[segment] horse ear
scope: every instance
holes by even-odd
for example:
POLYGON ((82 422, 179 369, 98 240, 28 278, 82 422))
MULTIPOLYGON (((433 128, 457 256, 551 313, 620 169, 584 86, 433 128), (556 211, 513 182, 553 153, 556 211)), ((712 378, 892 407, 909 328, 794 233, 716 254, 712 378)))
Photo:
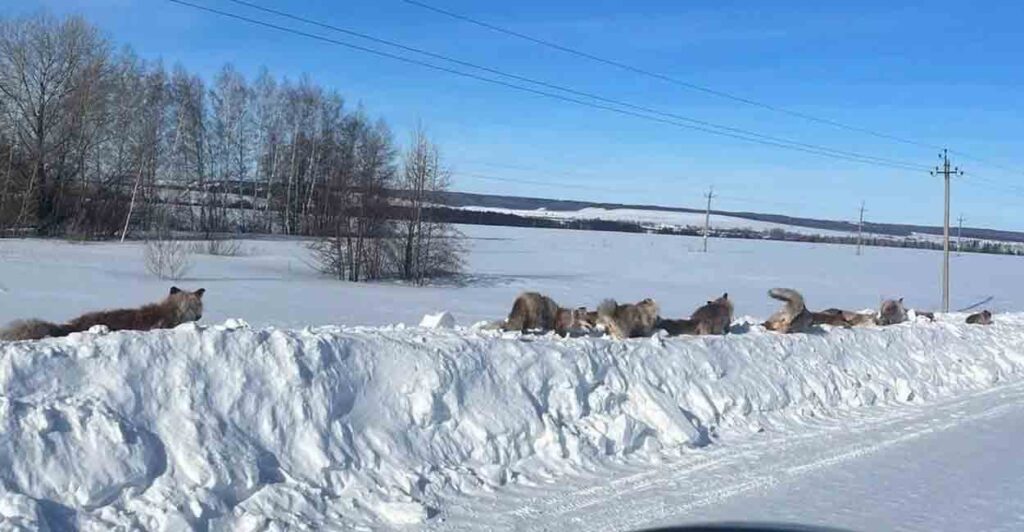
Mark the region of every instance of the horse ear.
POLYGON ((727 292, 723 294, 722 299, 728 299, 728 294, 727 292))
POLYGON ((173 286, 170 289, 170 295, 173 295, 178 293, 182 291, 178 288, 179 287, 173 286))
POLYGON ((205 292, 205 288, 201 288, 196 291, 195 290, 195 294, 198 298, 202 298, 205 292))

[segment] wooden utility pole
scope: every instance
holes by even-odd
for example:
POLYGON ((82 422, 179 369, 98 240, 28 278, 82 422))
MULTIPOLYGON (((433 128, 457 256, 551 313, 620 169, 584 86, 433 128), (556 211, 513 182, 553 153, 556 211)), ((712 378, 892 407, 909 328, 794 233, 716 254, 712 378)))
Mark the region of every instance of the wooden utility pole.
POLYGON ((943 151, 939 156, 942 161, 942 166, 936 168, 931 172, 933 176, 941 175, 944 179, 945 198, 944 219, 944 245, 942 277, 942 306, 943 312, 949 312, 949 250, 950 246, 949 229, 950 185, 950 179, 952 175, 963 175, 963 171, 956 167, 951 168, 947 149, 943 149, 943 151))
POLYGON ((863 200, 860 209, 860 213, 858 225, 857 248, 856 254, 861 256, 862 238, 865 207, 865 203, 863 200))
POLYGON ((710 214, 712 197, 715 197, 713 193, 713 186, 711 186, 705 197, 707 198, 707 204, 705 216, 705 220, 703 236, 703 252, 707 253, 708 240, 710 228, 710 214))

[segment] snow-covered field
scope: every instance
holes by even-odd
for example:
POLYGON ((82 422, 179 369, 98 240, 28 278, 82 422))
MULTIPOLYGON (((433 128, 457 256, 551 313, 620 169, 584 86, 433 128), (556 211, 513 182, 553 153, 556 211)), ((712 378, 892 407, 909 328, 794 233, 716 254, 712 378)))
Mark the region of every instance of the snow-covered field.
MULTIPOLYGON (((867 247, 859 258, 850 246, 740 240, 711 240, 709 254, 700 253, 700 238, 567 230, 464 226, 471 248, 467 276, 456 282, 426 287, 348 283, 329 281, 315 271, 303 242, 291 240, 253 240, 242 243, 247 255, 236 257, 194 256, 195 267, 178 284, 183 288, 207 287, 205 320, 212 323, 240 317, 257 326, 298 327, 329 324, 362 325, 417 324, 424 313, 447 309, 463 324, 503 317, 517 293, 529 289, 548 293, 564 306, 596 305, 606 296, 626 301, 655 296, 666 316, 684 316, 708 299, 728 290, 740 315, 767 317, 777 306, 765 293, 774 285, 800 288, 812 307, 876 308, 882 298, 904 296, 911 307, 934 310, 939 304, 941 252, 867 247)), ((30 316, 57 321, 97 308, 136 305, 162 297, 171 283, 152 278, 144 269, 141 243, 71 244, 59 241, 0 240, 0 322, 30 316)), ((1017 280, 1024 259, 1017 257, 967 254, 952 257, 952 308, 960 309, 992 297, 989 307, 997 311, 1024 310, 1024 285, 1017 280)))
MULTIPOLYGON (((1019 477, 998 463, 1016 461, 1016 448, 974 435, 974 427, 1018 438, 1024 411, 1024 313, 1000 313, 991 327, 967 326, 961 312, 894 326, 782 336, 752 324, 776 308, 764 293, 774 285, 803 289, 812 307, 872 308, 881 297, 904 296, 911 307, 932 310, 936 306, 940 253, 871 248, 858 258, 850 247, 751 241, 713 241, 710 254, 697 253, 698 238, 512 228, 465 227, 472 241, 468 275, 457 283, 423 287, 335 282, 315 274, 300 241, 249 240, 246 257, 200 257, 182 288, 208 288, 203 321, 167 331, 75 334, 68 338, 0 345, 0 529, 158 529, 260 530, 419 527, 465 530, 622 529, 712 519, 779 519, 870 530, 1019 529, 1024 523, 1019 477), (726 337, 634 339, 528 337, 473 329, 469 323, 503 316, 518 291, 537 288, 566 305, 596 304, 602 297, 659 299, 665 316, 681 316, 724 290, 737 302, 737 332, 726 337), (416 327, 423 313, 450 310, 461 325, 454 330, 416 327), (980 475, 941 473, 940 465, 980 475), (893 471, 920 476, 916 484, 893 471), (877 474, 893 486, 871 484, 877 474), (935 467, 912 463, 919 455, 935 467)), ((0 240, 0 321, 32 316, 60 321, 88 309, 145 303, 163 296, 169 283, 150 278, 142 267, 141 246, 0 240)), ((968 254, 953 260, 953 307, 983 302, 997 312, 1024 309, 1024 290, 1016 280, 1022 258, 968 254)))
MULTIPOLYGON (((704 228, 705 214, 698 213, 626 208, 612 209, 589 207, 577 210, 560 211, 543 209, 528 210, 473 206, 460 207, 463 210, 509 214, 530 218, 543 218, 559 220, 594 220, 630 222, 656 227, 673 227, 704 228)), ((712 229, 745 229, 765 232, 775 229, 797 234, 847 236, 851 233, 753 220, 733 216, 711 215, 709 222, 712 229)))
MULTIPOLYGON (((613 221, 638 224, 651 228, 684 228, 702 230, 704 226, 705 214, 651 209, 612 209, 589 207, 577 210, 516 209, 476 206, 463 206, 461 210, 510 214, 527 218, 549 219, 562 221, 591 220, 613 221)), ((832 237, 853 237, 856 233, 754 220, 733 216, 712 214, 708 223, 713 230, 746 230, 766 235, 773 230, 780 230, 790 234, 832 237)), ((866 229, 864 234, 866 238, 899 242, 910 240, 940 244, 943 242, 943 235, 913 232, 906 236, 873 233, 866 229)), ((964 240, 988 243, 1007 245, 1006 241, 973 238, 964 240)), ((956 230, 954 226, 952 234, 955 238, 956 230)))

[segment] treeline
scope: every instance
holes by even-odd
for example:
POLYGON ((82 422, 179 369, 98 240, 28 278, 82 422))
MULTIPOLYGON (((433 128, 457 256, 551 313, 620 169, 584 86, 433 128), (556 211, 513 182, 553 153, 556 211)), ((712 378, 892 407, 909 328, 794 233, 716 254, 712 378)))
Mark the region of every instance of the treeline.
POLYGON ((163 235, 180 230, 205 235, 257 232, 323 237, 316 250, 329 255, 323 269, 343 279, 360 280, 399 277, 416 281, 459 269, 458 237, 449 225, 433 220, 423 208, 428 194, 446 189, 449 180, 436 147, 418 130, 403 155, 385 122, 370 118, 362 108, 348 108, 340 95, 304 77, 298 80, 277 79, 265 69, 251 81, 228 64, 208 83, 179 65, 168 70, 162 63, 141 60, 130 50, 117 50, 99 31, 81 18, 56 19, 45 14, 26 18, 0 20, 0 233, 8 235, 68 236, 87 239, 163 235), (391 218, 398 191, 402 196, 401 219, 391 218))
MULTIPOLYGON (((504 212, 473 210, 436 206, 431 208, 433 218, 456 224, 523 227, 657 234, 700 237, 703 233, 702 228, 685 226, 665 226, 626 221, 591 219, 567 219, 532 217, 504 212)), ((851 245, 857 244, 857 236, 849 235, 797 233, 775 228, 766 231, 744 228, 718 228, 711 231, 710 235, 715 238, 762 240, 851 245)), ((935 240, 910 237, 881 237, 867 235, 862 238, 863 246, 937 250, 943 249, 942 243, 935 240)), ((1024 255, 1024 248, 1022 244, 971 239, 964 239, 959 247, 962 252, 1013 255, 1024 255)), ((954 242, 953 249, 958 249, 954 242)))
MULTIPOLYGON (((869 235, 862 237, 861 242, 864 246, 914 249, 943 250, 943 243, 934 239, 909 236, 905 237, 894 237, 890 236, 880 237, 869 235)), ((1012 255, 1024 255, 1024 246, 1018 243, 989 241, 970 239, 964 239, 960 244, 959 251, 973 253, 1012 255)), ((767 234, 769 239, 790 241, 855 245, 858 241, 858 237, 850 235, 830 235, 791 233, 777 228, 770 230, 767 234)), ((957 243, 951 242, 951 250, 957 250, 957 243)))

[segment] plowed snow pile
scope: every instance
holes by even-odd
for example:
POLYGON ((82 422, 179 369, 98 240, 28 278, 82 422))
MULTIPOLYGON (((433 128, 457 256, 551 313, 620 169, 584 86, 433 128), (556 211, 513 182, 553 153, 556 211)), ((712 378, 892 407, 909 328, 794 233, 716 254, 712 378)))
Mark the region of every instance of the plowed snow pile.
POLYGON ((629 340, 536 338, 465 329, 385 328, 252 329, 238 321, 210 327, 190 325, 149 333, 85 333, 44 341, 0 344, 0 523, 28 528, 106 530, 114 526, 175 530, 190 528, 257 530, 268 526, 332 528, 377 527, 427 521, 455 494, 515 483, 538 483, 626 459, 656 462, 674 454, 696 452, 722 438, 755 438, 760 431, 795 431, 821 417, 841 417, 847 409, 930 399, 1020 379, 1024 368, 1024 315, 999 315, 991 327, 964 325, 960 314, 895 326, 782 336, 744 325, 727 337, 629 340))

